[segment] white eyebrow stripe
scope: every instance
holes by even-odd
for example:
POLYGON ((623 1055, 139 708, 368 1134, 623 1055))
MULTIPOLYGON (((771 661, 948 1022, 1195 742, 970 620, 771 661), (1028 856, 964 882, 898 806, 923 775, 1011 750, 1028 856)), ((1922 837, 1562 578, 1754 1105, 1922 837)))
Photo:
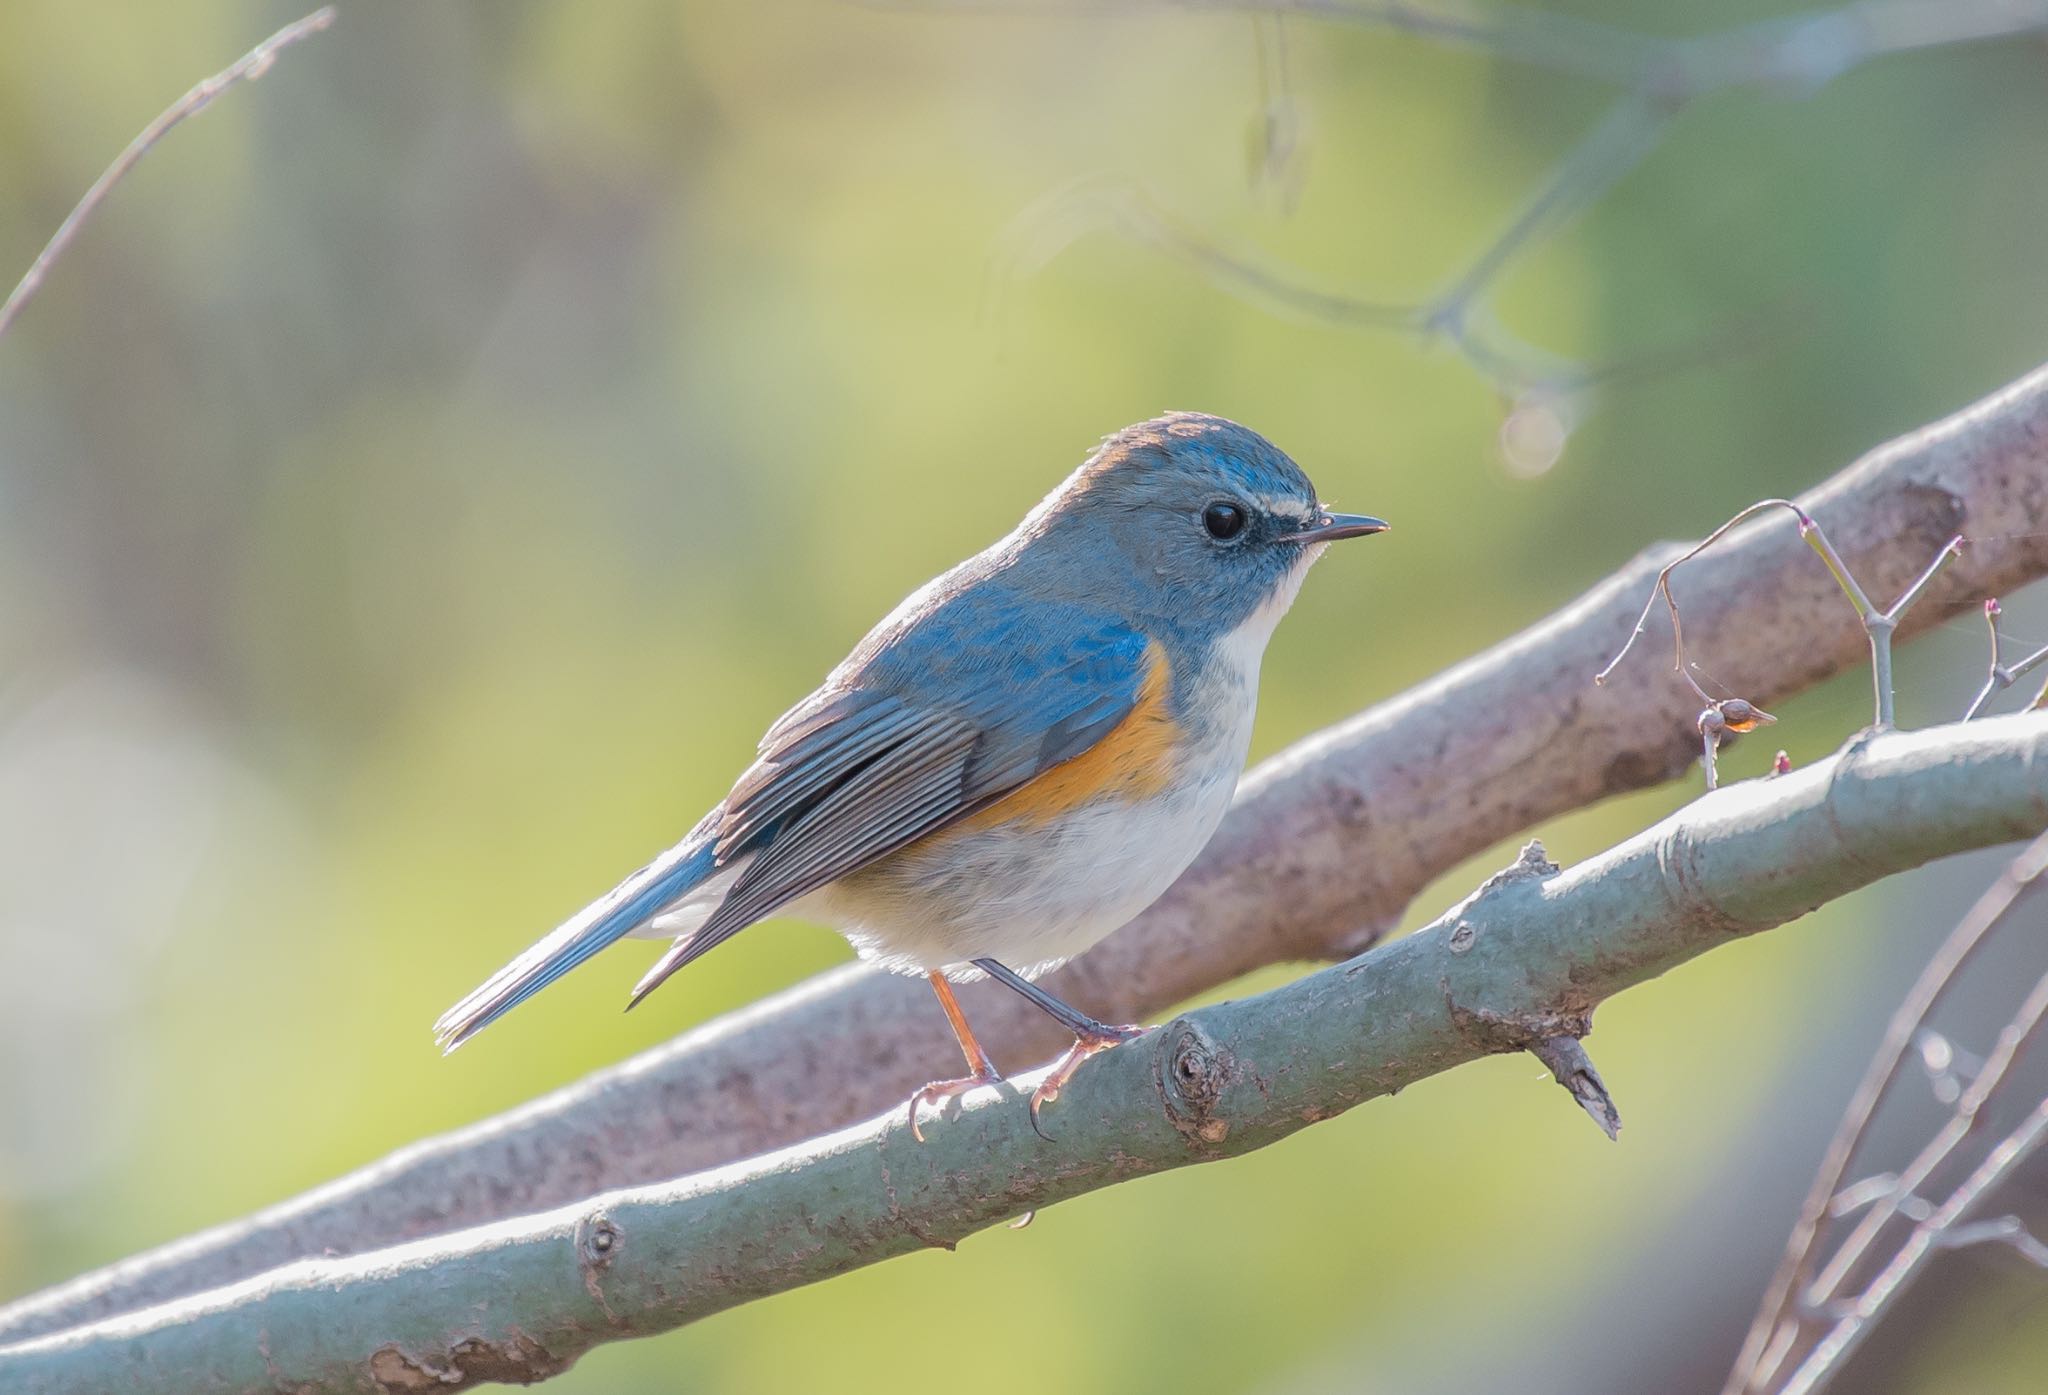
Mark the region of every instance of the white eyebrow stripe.
POLYGON ((1321 509, 1317 504, 1304 513, 1301 501, 1298 496, 1249 492, 1246 497, 1246 501, 1262 512, 1284 518, 1297 520, 1313 524, 1320 519, 1321 509))

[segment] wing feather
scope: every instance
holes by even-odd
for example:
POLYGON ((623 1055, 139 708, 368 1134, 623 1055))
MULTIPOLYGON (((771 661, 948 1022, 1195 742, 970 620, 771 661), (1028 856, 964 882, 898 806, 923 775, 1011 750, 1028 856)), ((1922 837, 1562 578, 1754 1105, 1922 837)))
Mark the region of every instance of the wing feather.
POLYGON ((834 702, 830 720, 822 725, 805 725, 780 745, 764 747, 762 756, 741 778, 727 799, 727 812, 719 827, 718 842, 721 861, 753 843, 780 822, 828 792, 854 769, 910 737, 930 715, 917 712, 892 697, 870 697, 863 705, 854 692, 849 702, 834 702))
POLYGON ((743 928, 780 908, 951 823, 1094 745, 1134 709, 1146 670, 1149 639, 1129 627, 1099 615, 1057 633, 1017 634, 1001 653, 965 645, 911 676, 926 698, 914 701, 881 665, 851 675, 846 687, 826 690, 770 728, 757 761, 729 795, 718 834, 718 860, 750 859, 715 911, 657 962, 633 992, 635 1002, 677 970, 743 928), (989 682, 993 668, 1006 682, 989 682))

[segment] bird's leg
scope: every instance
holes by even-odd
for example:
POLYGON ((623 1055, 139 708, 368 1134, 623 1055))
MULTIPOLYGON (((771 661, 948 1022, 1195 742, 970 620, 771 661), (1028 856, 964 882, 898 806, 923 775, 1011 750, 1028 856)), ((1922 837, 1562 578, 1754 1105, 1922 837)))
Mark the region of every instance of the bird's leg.
POLYGON ((931 971, 928 977, 965 1056, 971 1075, 960 1079, 930 1082, 911 1095, 908 1107, 908 1119, 913 1136, 921 1143, 924 1139, 916 1119, 920 1104, 936 1105, 979 1085, 1001 1084, 1002 1076, 974 1036, 947 979, 941 972, 931 971))
POLYGON ((1015 991, 1074 1033, 1077 1039, 1033 1092, 1029 1105, 1033 1128, 1047 1138, 1039 1124, 1040 1107, 1055 1100, 1066 1082, 1087 1058, 1142 1035, 1147 1029, 1140 1025, 1109 1025, 1089 1017, 991 958, 971 961, 992 978, 1015 991))

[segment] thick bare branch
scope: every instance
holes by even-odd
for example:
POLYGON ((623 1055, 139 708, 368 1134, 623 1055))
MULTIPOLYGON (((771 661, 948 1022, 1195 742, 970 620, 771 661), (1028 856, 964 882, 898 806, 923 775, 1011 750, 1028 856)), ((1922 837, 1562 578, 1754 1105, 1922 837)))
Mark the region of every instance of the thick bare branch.
POLYGON ((600 1343, 649 1334, 921 1248, 948 1245, 1017 1214, 1142 1175, 1249 1152, 1361 1103, 1487 1054, 1576 1038, 1605 998, 1741 936, 1769 929, 1872 881, 1949 853, 2035 835, 2048 826, 2048 716, 2026 714, 1919 733, 1867 735, 1805 772, 1729 786, 1569 872, 1526 857, 1417 934, 1264 995, 1197 1010, 1086 1064, 1061 1093, 1052 1141, 1037 1135, 1017 1089, 975 1091, 916 1142, 900 1107, 832 1136, 691 1178, 605 1194, 564 1208, 350 1259, 309 1259, 247 1282, 0 1350, 0 1385, 24 1395, 178 1392, 458 1389, 487 1380, 541 1380, 600 1343))
MULTIPOLYGON (((1675 777, 1699 757, 1694 693, 1657 664, 1627 665, 1596 689, 1590 677, 1631 631, 1639 599, 1678 547, 1653 548, 1559 614, 1402 696, 1306 739, 1255 769, 1205 856, 1156 907, 1050 981, 1063 996, 1112 1021, 1142 1020, 1262 965, 1343 957, 1373 942, 1432 879, 1544 818, 1675 777)), ((851 968, 822 976, 499 1117, 412 1146, 315 1192, 0 1309, 0 1342, 22 1338, 230 1282, 307 1255, 348 1254, 746 1158, 879 1112, 952 1063, 953 1044, 919 984, 851 968)), ((1902 637, 2048 572, 2048 368, 1953 417, 1884 446, 1800 501, 1872 590, 1897 595, 1954 534, 1970 542, 1901 624, 1902 637)), ((1786 516, 1734 533, 1685 569, 1688 640, 1731 688, 1772 702, 1860 661, 1866 638, 1786 516)), ((973 984, 962 993, 980 1037, 999 1061, 1046 1059, 1063 1044, 1042 1013, 973 984)))

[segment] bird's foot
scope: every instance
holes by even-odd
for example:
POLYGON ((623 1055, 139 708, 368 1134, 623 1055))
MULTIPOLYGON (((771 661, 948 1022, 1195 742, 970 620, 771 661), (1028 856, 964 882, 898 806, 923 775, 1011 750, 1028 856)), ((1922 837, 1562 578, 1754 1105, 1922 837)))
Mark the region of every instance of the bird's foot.
POLYGON ((1140 1025, 1110 1026, 1098 1024, 1101 1029, 1081 1034, 1034 1090, 1029 1105, 1032 1124, 1041 1137, 1051 1140, 1041 1127, 1039 1117, 1041 1107, 1056 1100, 1064 1086, 1081 1064, 1094 1055, 1142 1036, 1148 1029, 1140 1025))
POLYGON ((981 1073, 952 1080, 929 1082, 912 1094, 908 1103, 907 1118, 913 1137, 920 1143, 925 1141, 918 1122, 919 1105, 937 1106, 976 1087, 1002 1085, 1003 1077, 992 1068, 981 1073))

